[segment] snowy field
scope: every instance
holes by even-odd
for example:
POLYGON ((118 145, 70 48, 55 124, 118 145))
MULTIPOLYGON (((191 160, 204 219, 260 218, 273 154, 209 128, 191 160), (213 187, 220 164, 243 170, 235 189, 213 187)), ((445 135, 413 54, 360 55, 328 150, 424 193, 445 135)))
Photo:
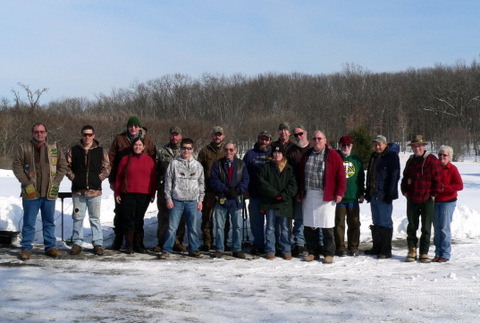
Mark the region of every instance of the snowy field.
MULTIPOLYGON (((158 260, 156 253, 127 255, 107 250, 104 257, 96 257, 91 252, 91 234, 88 221, 84 222, 86 241, 84 252, 76 257, 68 255, 69 246, 62 240, 61 215, 61 201, 57 201, 57 246, 66 256, 55 260, 46 257, 43 253, 41 222, 37 221, 36 245, 31 260, 24 262, 17 260, 20 250, 16 241, 14 247, 0 247, 0 315, 2 322, 24 321, 29 322, 269 322, 453 322, 480 322, 480 164, 468 159, 457 164, 466 187, 460 192, 452 225, 454 243, 451 262, 445 263, 405 263, 406 249, 406 200, 402 197, 394 202, 394 258, 381 260, 366 256, 335 258, 333 265, 325 265, 318 261, 307 263, 298 258, 288 261, 278 258, 270 262, 260 257, 247 260, 229 258, 213 260, 206 252, 199 260, 180 254, 168 260, 158 260)), ((19 196, 20 186, 11 171, 0 170, 0 230, 19 231, 22 223, 22 205, 19 196)), ((112 244, 113 195, 105 182, 102 204, 102 218, 106 248, 112 244)), ((147 213, 145 224, 146 233, 145 244, 149 247, 156 246, 156 204, 152 203, 147 213)), ((361 250, 370 249, 371 237, 368 226, 371 222, 369 204, 361 204, 362 234, 361 250)), ((64 239, 70 239, 72 231, 71 199, 64 199, 64 239)), ((70 191, 70 181, 65 178, 60 191, 70 191)), ((435 248, 431 246, 429 255, 433 257, 435 248)))

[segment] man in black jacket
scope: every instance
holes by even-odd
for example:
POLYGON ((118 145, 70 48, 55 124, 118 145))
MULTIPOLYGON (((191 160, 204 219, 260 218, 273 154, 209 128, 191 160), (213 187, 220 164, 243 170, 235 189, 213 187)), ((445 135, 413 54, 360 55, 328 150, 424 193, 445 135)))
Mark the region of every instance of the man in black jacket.
POLYGON ((103 255, 103 235, 100 218, 100 209, 102 190, 102 181, 108 177, 110 173, 110 166, 108 152, 100 146, 95 137, 94 127, 87 125, 81 129, 82 138, 78 144, 70 148, 67 154, 67 163, 68 165, 67 176, 72 182, 73 214, 73 240, 74 244, 71 249, 71 255, 77 255, 82 251, 83 237, 83 221, 88 207, 90 225, 92 230, 92 243, 95 255, 103 255))

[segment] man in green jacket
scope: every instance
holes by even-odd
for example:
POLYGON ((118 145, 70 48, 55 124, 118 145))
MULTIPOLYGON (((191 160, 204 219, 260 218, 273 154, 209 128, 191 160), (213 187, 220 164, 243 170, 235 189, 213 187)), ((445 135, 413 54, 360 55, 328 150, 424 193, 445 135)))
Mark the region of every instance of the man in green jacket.
POLYGON ((342 157, 346 175, 347 187, 342 201, 336 205, 335 222, 335 228, 334 232, 335 236, 336 252, 336 256, 344 256, 347 254, 351 256, 358 256, 358 250, 360 235, 359 203, 363 203, 365 186, 364 183, 365 176, 363 166, 363 162, 360 157, 352 153, 353 145, 353 141, 351 137, 347 136, 342 136, 339 141, 339 148, 338 152, 342 157), (344 238, 345 236, 345 215, 347 218, 348 229, 347 230, 348 250, 346 251, 344 238))
POLYGON ((22 232, 21 251, 20 259, 24 261, 30 259, 32 248, 32 243, 35 237, 35 225, 38 212, 41 211, 43 226, 43 235, 46 255, 55 258, 61 255, 56 247, 55 226, 54 220, 55 208, 55 202, 58 196, 59 186, 67 170, 67 165, 65 155, 61 152, 56 143, 51 144, 47 143, 47 136, 48 132, 46 126, 42 123, 38 123, 32 126, 32 139, 28 142, 19 145, 13 161, 12 167, 14 174, 21 184, 22 196, 22 200, 24 212, 22 232))

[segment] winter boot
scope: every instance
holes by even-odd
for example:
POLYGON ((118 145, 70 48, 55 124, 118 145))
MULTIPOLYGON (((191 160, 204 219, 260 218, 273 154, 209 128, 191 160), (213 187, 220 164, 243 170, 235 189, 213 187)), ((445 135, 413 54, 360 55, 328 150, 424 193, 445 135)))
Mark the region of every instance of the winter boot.
POLYGON ((417 258, 417 254, 416 247, 408 247, 408 253, 405 261, 408 262, 412 262, 416 260, 417 258))
POLYGON ((379 227, 381 240, 381 244, 380 251, 377 257, 377 258, 381 259, 390 258, 392 257, 391 249, 392 251, 392 240, 393 228, 379 227))
POLYGON ((114 241, 111 247, 112 250, 116 250, 117 251, 121 249, 123 242, 124 234, 119 229, 115 229, 115 236, 114 241))
POLYGON ((130 231, 125 234, 126 245, 125 252, 128 254, 133 254, 134 252, 134 231, 130 231))
POLYGON ((373 246, 372 244, 372 249, 368 250, 365 251, 365 254, 370 255, 378 255, 380 252, 381 246, 380 227, 375 225, 370 225, 369 227, 372 233, 372 240, 373 246))
POLYGON ((133 248, 135 252, 140 253, 147 253, 147 251, 143 243, 144 235, 144 233, 142 232, 136 232, 135 231, 133 244, 134 248, 133 248))

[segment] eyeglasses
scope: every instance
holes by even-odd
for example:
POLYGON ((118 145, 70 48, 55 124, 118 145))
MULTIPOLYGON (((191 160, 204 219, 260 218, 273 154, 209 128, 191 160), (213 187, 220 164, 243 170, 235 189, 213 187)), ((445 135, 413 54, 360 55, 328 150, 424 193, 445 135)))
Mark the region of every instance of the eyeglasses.
POLYGON ((304 134, 304 132, 301 132, 294 134, 294 137, 303 136, 304 134))
POLYGON ((95 134, 91 133, 83 133, 82 135, 85 137, 91 137, 95 134))
POLYGON ((447 157, 450 155, 446 154, 440 154, 439 152, 438 156, 441 157, 447 157))
POLYGON ((233 152, 236 150, 233 148, 224 148, 224 151, 227 152, 233 152))
POLYGON ((43 134, 47 132, 45 131, 35 131, 32 133, 37 134, 43 134))
POLYGON ((313 137, 312 139, 315 141, 320 141, 324 139, 321 137, 313 137))
POLYGON ((193 149, 193 147, 181 147, 182 150, 188 150, 189 151, 193 149))

